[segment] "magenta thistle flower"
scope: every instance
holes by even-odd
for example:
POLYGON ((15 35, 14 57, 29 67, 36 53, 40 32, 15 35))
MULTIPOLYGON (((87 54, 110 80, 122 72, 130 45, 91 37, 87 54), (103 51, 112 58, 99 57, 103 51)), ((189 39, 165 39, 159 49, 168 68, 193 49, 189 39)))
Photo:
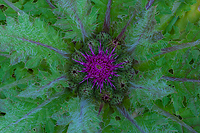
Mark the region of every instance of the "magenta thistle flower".
POLYGON ((114 55, 117 53, 113 53, 116 47, 112 50, 110 54, 108 54, 108 50, 107 48, 105 54, 102 47, 101 49, 101 41, 100 44, 100 48, 98 45, 98 49, 99 51, 96 56, 91 46, 89 46, 89 47, 91 51, 91 55, 89 55, 85 52, 86 54, 81 53, 84 57, 86 62, 84 62, 79 58, 82 61, 78 61, 74 59, 73 60, 79 63, 84 66, 83 70, 79 71, 80 72, 85 72, 88 74, 83 78, 85 79, 81 82, 79 84, 87 80, 87 84, 89 79, 93 79, 92 80, 93 85, 91 89, 93 88, 95 84, 98 85, 97 88, 97 90, 100 86, 100 93, 102 88, 103 90, 103 83, 106 83, 107 80, 107 86, 109 82, 109 84, 116 89, 114 85, 112 83, 113 80, 111 80, 113 76, 115 76, 117 77, 121 75, 115 74, 118 72, 114 71, 118 69, 116 68, 123 68, 121 65, 124 63, 114 64, 115 60, 118 56, 118 54, 114 59, 114 55))

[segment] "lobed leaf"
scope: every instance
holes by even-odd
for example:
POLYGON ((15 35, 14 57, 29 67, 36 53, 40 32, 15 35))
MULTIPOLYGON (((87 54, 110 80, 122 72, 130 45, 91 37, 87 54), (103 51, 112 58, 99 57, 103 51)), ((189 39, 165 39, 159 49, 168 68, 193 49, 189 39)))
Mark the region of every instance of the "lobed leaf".
POLYGON ((75 40, 75 41, 84 39, 82 40, 84 41, 86 37, 90 37, 91 35, 94 31, 96 27, 96 24, 97 12, 96 8, 92 7, 90 3, 86 0, 76 0, 72 2, 68 0, 67 1, 63 0, 57 1, 59 0, 55 0, 55 2, 57 2, 58 9, 56 9, 55 8, 54 13, 60 17, 60 18, 54 25, 60 28, 65 31, 65 38, 70 39, 68 38, 75 40))

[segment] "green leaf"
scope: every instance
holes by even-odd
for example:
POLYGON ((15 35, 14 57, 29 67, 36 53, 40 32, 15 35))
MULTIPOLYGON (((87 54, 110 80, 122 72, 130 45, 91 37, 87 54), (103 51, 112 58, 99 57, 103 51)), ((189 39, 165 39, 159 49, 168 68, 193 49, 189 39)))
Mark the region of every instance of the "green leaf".
POLYGON ((68 109, 69 113, 72 118, 72 122, 70 123, 68 128, 68 132, 72 132, 76 133, 81 132, 85 132, 87 131, 88 133, 97 132, 100 128, 100 124, 99 126, 100 120, 97 116, 97 111, 95 111, 95 109, 94 105, 93 105, 86 100, 81 99, 78 97, 76 98, 70 99, 68 102, 68 109))
POLYGON ((0 22, 2 20, 6 20, 6 18, 3 12, 2 11, 1 9, 0 11, 0 22))
POLYGON ((135 52, 133 52, 138 45, 142 45, 143 49, 145 48, 143 47, 148 47, 148 45, 150 45, 149 39, 153 34, 153 33, 155 26, 156 22, 155 17, 156 8, 155 7, 151 7, 151 8, 147 10, 147 11, 143 13, 141 19, 137 20, 137 23, 131 27, 125 40, 127 44, 126 45, 130 48, 127 50, 133 53, 135 52))
POLYGON ((179 110, 180 109, 184 107, 183 104, 183 97, 180 96, 176 94, 172 94, 172 103, 173 101, 174 108, 177 114, 179 110))
POLYGON ((141 73, 143 72, 139 72, 135 77, 135 82, 130 83, 132 84, 131 91, 131 95, 130 95, 132 103, 136 106, 134 101, 138 101, 143 105, 144 105, 149 108, 151 108, 153 104, 153 100, 160 99, 169 94, 174 93, 174 90, 168 86, 166 81, 160 79, 162 75, 161 71, 159 69, 157 70, 152 71, 141 73))
MULTIPOLYGON (((27 97, 35 99, 35 98, 39 97, 43 97, 45 93, 47 93, 49 88, 55 87, 58 85, 54 83, 59 83, 60 80, 65 80, 66 78, 65 76, 61 76, 57 77, 59 75, 51 75, 50 77, 49 73, 41 71, 40 72, 37 76, 36 79, 37 79, 34 83, 34 81, 26 88, 27 89, 23 91, 17 96, 22 97, 27 97), (54 79, 56 80, 53 80, 54 79)), ((60 89, 56 91, 61 91, 61 89, 60 89)))
POLYGON ((4 123, 0 125, 0 131, 3 132, 14 132, 18 133, 26 131, 29 131, 36 127, 38 129, 41 123, 43 126, 43 122, 45 122, 45 118, 48 122, 46 123, 50 122, 48 116, 54 113, 53 109, 57 103, 53 100, 56 99, 59 101, 57 98, 62 95, 65 91, 63 91, 55 94, 49 98, 43 101, 37 102, 36 100, 34 101, 30 101, 27 99, 21 99, 14 97, 9 97, 12 99, 1 99, 0 102, 0 106, 3 107, 6 114, 5 116, 0 118, 0 119, 4 121, 4 123), (52 106, 54 106, 53 108, 49 110, 48 108, 52 106), (22 104, 21 100, 25 101, 22 104), (51 103, 50 104, 50 105, 47 104, 51 103), (19 111, 14 111, 17 110, 19 111))
POLYGON ((166 28, 166 32, 169 33, 172 29, 173 25, 175 24, 179 17, 178 15, 177 17, 175 16, 171 21, 167 27, 166 28))
POLYGON ((23 41, 19 38, 25 38, 28 40, 32 40, 39 41, 42 43, 47 44, 50 46, 56 47, 62 49, 66 49, 63 42, 62 41, 58 36, 58 35, 55 30, 50 27, 45 27, 43 22, 38 19, 36 19, 34 24, 30 22, 28 17, 26 14, 23 14, 19 15, 19 24, 15 24, 17 23, 11 18, 7 18, 7 25, 5 29, 1 29, 1 33, 0 31, 1 37, 1 45, 3 50, 6 51, 10 51, 11 49, 16 50, 17 53, 21 53, 22 55, 21 60, 24 61, 28 56, 32 56, 33 57, 38 54, 43 53, 41 56, 45 58, 50 54, 51 54, 51 58, 47 61, 49 61, 50 64, 52 60, 56 61, 56 59, 61 58, 62 58, 62 56, 55 52, 41 46, 38 47, 36 44, 25 41, 23 41), (5 43, 9 43, 9 47, 8 49, 8 45, 4 45, 5 43), (41 34, 37 34, 38 32, 43 33, 41 34), (48 33, 51 32, 51 34, 48 33))
POLYGON ((111 119, 109 125, 113 125, 112 126, 111 130, 115 132, 115 133, 120 132, 124 132, 122 131, 127 132, 131 131, 134 132, 139 132, 139 131, 136 127, 131 124, 131 122, 118 112, 116 111, 114 111, 116 112, 111 115, 111 119))
POLYGON ((30 59, 25 63, 25 67, 28 68, 33 68, 37 67, 40 63, 41 61, 41 57, 39 56, 40 57, 30 59))
POLYGON ((24 64, 23 63, 19 63, 17 66, 15 71, 14 72, 15 77, 16 75, 16 80, 19 80, 29 75, 29 73, 27 73, 27 69, 24 68, 24 64))
POLYGON ((90 37, 96 27, 96 23, 95 23, 97 16, 97 9, 91 6, 91 4, 86 0, 80 0, 72 2, 68 1, 61 0, 59 1, 55 0, 57 3, 58 9, 53 11, 55 12, 54 13, 60 17, 61 19, 58 20, 54 25, 66 31, 65 34, 65 38, 70 38, 77 41, 83 39, 83 41, 86 37, 90 37))
POLYGON ((67 114, 67 102, 63 103, 61 107, 58 111, 58 112, 55 113, 50 117, 57 121, 57 125, 61 125, 65 126, 69 124, 72 120, 71 115, 70 117, 68 112, 67 114))

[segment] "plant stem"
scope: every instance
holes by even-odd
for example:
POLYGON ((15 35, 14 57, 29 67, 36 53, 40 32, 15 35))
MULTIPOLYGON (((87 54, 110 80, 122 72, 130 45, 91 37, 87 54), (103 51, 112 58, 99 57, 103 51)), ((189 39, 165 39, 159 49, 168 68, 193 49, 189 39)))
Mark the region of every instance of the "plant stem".
POLYGON ((109 33, 110 25, 110 12, 112 0, 109 0, 107 5, 107 9, 106 13, 103 27, 103 31, 107 32, 108 33, 109 33))
POLYGON ((200 83, 200 80, 191 79, 183 78, 178 78, 172 77, 162 76, 161 79, 167 79, 165 80, 175 81, 188 82, 196 82, 200 83))

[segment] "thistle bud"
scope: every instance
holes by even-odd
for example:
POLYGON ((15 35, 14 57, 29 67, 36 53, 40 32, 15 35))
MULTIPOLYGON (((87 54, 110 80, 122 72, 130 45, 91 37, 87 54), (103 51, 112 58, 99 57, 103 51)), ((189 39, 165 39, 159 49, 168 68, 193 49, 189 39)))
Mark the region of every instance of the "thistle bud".
POLYGON ((88 82, 83 82, 79 87, 78 89, 79 93, 79 95, 85 98, 89 98, 93 96, 94 90, 92 90, 92 83, 90 82, 86 83, 88 82))
POLYGON ((111 105, 117 105, 121 104, 124 98, 124 96, 119 94, 114 94, 110 102, 111 105))
POLYGON ((83 69, 82 68, 79 64, 75 64, 73 65, 72 65, 68 74, 69 78, 75 83, 78 83, 82 81, 85 75, 86 74, 79 72, 83 69))

